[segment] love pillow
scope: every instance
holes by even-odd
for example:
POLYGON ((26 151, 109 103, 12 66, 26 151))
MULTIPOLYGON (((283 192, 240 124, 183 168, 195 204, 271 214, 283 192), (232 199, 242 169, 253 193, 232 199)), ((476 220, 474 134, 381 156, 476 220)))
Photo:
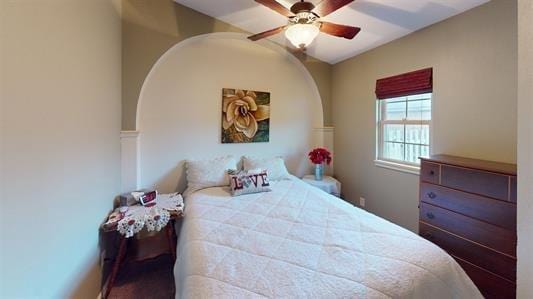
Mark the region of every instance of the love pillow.
POLYGON ((241 171, 237 172, 230 169, 228 172, 230 180, 230 188, 232 196, 237 196, 247 194, 271 191, 267 171, 265 170, 257 170, 241 171))

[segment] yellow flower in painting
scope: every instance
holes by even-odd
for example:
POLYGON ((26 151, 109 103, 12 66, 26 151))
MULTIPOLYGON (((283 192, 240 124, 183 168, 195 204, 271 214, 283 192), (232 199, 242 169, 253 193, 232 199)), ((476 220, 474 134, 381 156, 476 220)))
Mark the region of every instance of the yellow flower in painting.
POLYGON ((233 125, 237 131, 242 133, 249 138, 253 138, 257 132, 258 128, 258 122, 269 118, 269 106, 256 104, 256 99, 257 95, 252 91, 247 91, 246 93, 242 90, 236 90, 234 94, 224 94, 223 103, 223 128, 226 130, 233 125))

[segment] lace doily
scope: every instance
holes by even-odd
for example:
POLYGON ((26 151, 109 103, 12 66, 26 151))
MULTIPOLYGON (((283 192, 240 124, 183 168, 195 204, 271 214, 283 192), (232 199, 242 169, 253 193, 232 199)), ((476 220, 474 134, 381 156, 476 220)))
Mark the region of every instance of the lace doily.
POLYGON ((144 217, 126 217, 124 218, 118 222, 117 230, 123 235, 127 238, 131 237, 135 234, 139 232, 144 226, 144 217))
POLYGON ((145 225, 148 231, 159 231, 166 226, 170 219, 170 215, 169 211, 183 211, 183 199, 180 194, 176 193, 171 194, 158 194, 155 200, 155 205, 150 207, 142 206, 130 206, 122 219, 118 223, 117 228, 118 232, 127 238, 131 237, 140 231, 145 225))
POLYGON ((169 211, 182 211, 183 209, 183 200, 182 196, 178 193, 173 193, 169 194, 158 194, 155 200, 156 202, 156 206, 165 209, 169 211))
POLYGON ((167 210, 157 207, 155 207, 150 210, 149 214, 145 215, 145 224, 147 228, 148 231, 159 231, 164 227, 165 227, 170 219, 170 214, 167 210))

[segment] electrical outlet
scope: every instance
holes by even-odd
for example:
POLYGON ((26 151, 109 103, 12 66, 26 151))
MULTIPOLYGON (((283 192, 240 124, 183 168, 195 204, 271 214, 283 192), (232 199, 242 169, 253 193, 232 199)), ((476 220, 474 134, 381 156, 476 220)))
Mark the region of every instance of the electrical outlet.
POLYGON ((366 199, 362 197, 360 197, 359 200, 359 204, 361 207, 365 207, 366 199))

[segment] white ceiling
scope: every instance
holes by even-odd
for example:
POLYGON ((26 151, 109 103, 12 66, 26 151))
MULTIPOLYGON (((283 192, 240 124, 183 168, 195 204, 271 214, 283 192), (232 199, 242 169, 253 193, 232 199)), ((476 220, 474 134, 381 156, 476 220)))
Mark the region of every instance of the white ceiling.
MULTIPOLYGON (((320 34, 307 50, 308 55, 333 64, 359 54, 406 35, 410 33, 485 3, 491 0, 357 0, 322 19, 331 22, 359 27, 363 30, 352 40, 334 37, 324 34, 320 34)), ((173 0, 181 4, 255 34, 267 30, 287 24, 287 19, 281 15, 251 0, 173 0)), ((282 45, 290 45, 282 33, 269 38, 282 45)), ((277 0, 282 4, 288 7, 299 0, 277 0)), ((322 0, 311 0, 315 5, 322 0)))

